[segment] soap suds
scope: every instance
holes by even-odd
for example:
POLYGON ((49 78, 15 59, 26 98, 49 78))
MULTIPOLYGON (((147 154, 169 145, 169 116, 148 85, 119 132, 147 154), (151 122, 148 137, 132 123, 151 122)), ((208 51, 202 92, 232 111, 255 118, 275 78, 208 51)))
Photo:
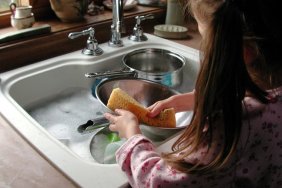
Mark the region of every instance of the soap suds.
POLYGON ((77 132, 77 127, 82 124, 86 123, 88 120, 96 118, 98 114, 102 114, 107 111, 108 111, 97 99, 92 96, 91 91, 84 88, 72 88, 66 90, 52 98, 43 103, 37 103, 37 105, 32 107, 28 109, 29 114, 43 127, 53 136, 60 141, 69 148, 75 153, 79 156, 90 161, 94 160, 90 153, 89 149, 91 140, 93 136, 99 129, 87 134, 81 134, 77 132))

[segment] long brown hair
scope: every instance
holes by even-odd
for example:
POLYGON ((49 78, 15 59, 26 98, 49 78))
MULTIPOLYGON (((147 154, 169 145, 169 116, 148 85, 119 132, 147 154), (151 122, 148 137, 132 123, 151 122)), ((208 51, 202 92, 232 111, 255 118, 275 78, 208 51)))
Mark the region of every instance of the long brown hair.
POLYGON ((266 93, 257 86, 251 79, 248 73, 244 62, 243 51, 243 41, 244 19, 240 10, 240 5, 233 0, 189 0, 189 6, 196 15, 197 18, 205 20, 209 26, 205 32, 205 36, 202 42, 203 59, 201 61, 201 66, 195 86, 195 102, 192 120, 190 124, 173 146, 173 152, 164 155, 163 157, 169 164, 182 171, 191 173, 196 172, 206 173, 219 169, 225 164, 235 151, 240 135, 242 123, 242 101, 247 91, 251 93, 262 102, 267 103, 266 93), (197 150, 207 139, 210 145, 213 141, 213 133, 219 116, 223 125, 221 130, 224 137, 222 145, 218 154, 210 163, 204 165, 199 162, 195 164, 190 164, 185 162, 185 158, 197 150), (203 131, 206 125, 208 125, 207 131, 203 131))
POLYGON ((269 89, 277 87, 281 85, 282 79, 282 65, 281 67, 282 59, 281 53, 282 45, 282 28, 281 11, 279 6, 277 6, 280 0, 271 0, 267 1, 263 0, 245 0, 244 12, 246 20, 248 26, 247 41, 248 45, 253 45, 254 40, 257 46, 256 50, 261 54, 252 64, 248 65, 248 69, 252 74, 252 78, 258 81, 262 87, 269 89))

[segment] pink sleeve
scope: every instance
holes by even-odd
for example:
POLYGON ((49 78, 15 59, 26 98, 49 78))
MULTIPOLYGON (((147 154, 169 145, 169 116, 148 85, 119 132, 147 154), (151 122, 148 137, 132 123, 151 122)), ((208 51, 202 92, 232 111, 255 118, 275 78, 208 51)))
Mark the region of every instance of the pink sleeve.
POLYGON ((178 171, 167 165, 166 165, 164 161, 155 150, 153 145, 145 136, 141 135, 135 135, 125 142, 119 149, 116 153, 117 162, 128 177, 128 180, 132 187, 177 187, 176 185, 181 186, 179 187, 186 186, 191 187, 200 186, 204 186, 208 185, 213 188, 215 177, 208 177, 183 173, 178 171))
POLYGON ((165 165, 163 160, 161 160, 159 154, 154 151, 154 147, 152 143, 148 139, 142 135, 135 135, 128 140, 116 153, 118 163, 126 174, 128 178, 130 184, 134 187, 158 187, 163 185, 167 186, 176 184, 174 183, 179 181, 184 178, 185 178, 185 174, 181 173, 178 173, 165 165))

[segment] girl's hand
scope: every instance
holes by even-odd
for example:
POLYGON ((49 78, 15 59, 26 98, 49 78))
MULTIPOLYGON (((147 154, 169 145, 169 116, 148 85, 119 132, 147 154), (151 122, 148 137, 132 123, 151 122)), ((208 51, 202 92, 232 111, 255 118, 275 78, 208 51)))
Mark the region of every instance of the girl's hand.
POLYGON ((158 115, 162 110, 169 108, 174 108, 175 112, 189 111, 193 109, 194 103, 194 91, 188 93, 175 95, 163 100, 157 102, 147 108, 149 111, 148 116, 150 117, 154 117, 158 115))
POLYGON ((110 122, 109 129, 112 131, 118 132, 119 133, 119 137, 128 139, 129 138, 134 135, 139 134, 141 134, 141 130, 140 129, 138 120, 136 116, 132 113, 128 111, 120 109, 116 109, 115 112, 117 115, 106 113, 104 115, 110 122))

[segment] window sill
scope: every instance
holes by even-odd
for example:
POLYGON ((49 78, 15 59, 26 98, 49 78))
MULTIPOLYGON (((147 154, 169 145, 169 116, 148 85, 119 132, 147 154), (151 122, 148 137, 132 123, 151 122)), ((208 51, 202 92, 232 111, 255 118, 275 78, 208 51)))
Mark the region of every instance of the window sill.
MULTIPOLYGON (((82 37, 78 40, 71 40, 66 36, 71 32, 75 32, 85 30, 92 26, 95 30, 95 36, 99 43, 104 43, 110 39, 110 26, 112 23, 112 12, 105 9, 104 13, 96 16, 85 16, 85 20, 75 23, 65 23, 61 22, 56 18, 51 18, 44 20, 36 21, 35 27, 36 26, 47 24, 51 25, 51 33, 24 38, 17 40, 0 44, 0 72, 4 72, 16 68, 30 64, 60 55, 84 48, 86 44, 87 36, 82 37)), ((126 35, 130 34, 135 24, 135 16, 140 15, 153 14, 155 18, 152 20, 147 20, 142 23, 142 26, 145 32, 153 32, 153 26, 164 22, 166 10, 162 8, 154 7, 137 6, 137 8, 131 11, 124 11, 124 21, 126 28, 126 35)), ((0 29, 0 35, 15 30, 14 28, 9 27, 7 28, 0 29)))

